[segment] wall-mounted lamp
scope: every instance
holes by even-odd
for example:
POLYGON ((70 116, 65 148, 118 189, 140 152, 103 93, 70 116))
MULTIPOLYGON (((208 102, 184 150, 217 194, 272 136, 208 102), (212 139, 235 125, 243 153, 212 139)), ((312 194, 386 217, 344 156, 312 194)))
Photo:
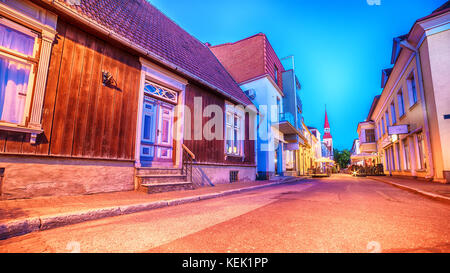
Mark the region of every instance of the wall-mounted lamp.
POLYGON ((102 82, 104 86, 116 86, 117 84, 112 74, 108 71, 102 71, 102 82))

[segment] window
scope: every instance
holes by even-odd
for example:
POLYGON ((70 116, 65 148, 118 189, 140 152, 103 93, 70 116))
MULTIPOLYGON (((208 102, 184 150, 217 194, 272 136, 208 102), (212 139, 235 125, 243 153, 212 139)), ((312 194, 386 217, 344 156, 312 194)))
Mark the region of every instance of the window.
POLYGON ((411 73, 407 80, 408 91, 410 107, 416 104, 417 102, 417 92, 416 83, 414 75, 414 73, 411 73))
POLYGON ((418 137, 418 157, 419 155, 418 162, 418 168, 422 170, 427 168, 426 166, 424 152, 424 143, 423 136, 424 135, 420 134, 416 137, 418 137))
POLYGON ((279 121, 280 116, 282 112, 281 106, 281 102, 280 98, 277 97, 277 116, 279 121))
POLYGON ((0 121, 3 122, 21 125, 25 125, 26 114, 30 103, 34 77, 34 73, 37 62, 36 58, 38 47, 38 43, 37 34, 26 28, 3 18, 0 22, 0 114, 0 121))
POLYGON ((275 65, 274 67, 274 78, 276 83, 278 84, 278 69, 275 65))
POLYGON ((382 135, 381 124, 381 120, 378 124, 378 139, 382 138, 382 137, 383 133, 382 135))
POLYGON ((397 166, 397 170, 401 170, 400 155, 400 147, 399 143, 395 143, 395 147, 396 155, 395 153, 396 158, 396 162, 395 160, 397 166))
POLYGON ((403 146, 404 156, 404 166, 406 170, 410 170, 411 166, 410 167, 409 150, 408 141, 405 139, 403 146))
POLYGON ((225 148, 227 155, 243 156, 243 144, 245 136, 244 125, 244 115, 236 110, 233 106, 227 105, 226 120, 226 135, 225 148))
POLYGON ((385 149, 384 151, 386 152, 384 152, 385 156, 385 170, 390 170, 389 159, 389 152, 388 154, 389 149, 385 149))
POLYGON ((401 89, 397 95, 398 106, 399 112, 399 117, 402 117, 405 113, 404 102, 403 97, 403 93, 401 89))
POLYGON ((391 165, 390 170, 395 171, 395 165, 394 152, 393 147, 392 145, 389 149, 390 153, 390 163, 391 165))
MULTIPOLYGON (((391 125, 389 121, 389 115, 387 110, 385 113, 386 128, 387 130, 390 125, 391 125)), ((387 132, 389 132, 388 129, 387 132)))
POLYGON ((384 119, 383 117, 381 120, 381 123, 383 135, 385 135, 386 132, 384 119))
POLYGON ((174 103, 177 103, 178 99, 178 93, 175 91, 169 89, 150 81, 146 81, 144 89, 144 92, 153 96, 164 99, 170 101, 174 103))
POLYGON ((395 105, 393 102, 391 105, 391 115, 392 125, 393 125, 397 122, 396 117, 395 105))
POLYGON ((375 133, 374 129, 369 129, 365 131, 366 139, 366 143, 370 143, 375 142, 375 133))
POLYGON ((51 12, 44 9, 28 1, 0 0, 0 8, 2 12, 0 19, 0 130, 13 131, 31 134, 29 139, 32 144, 36 142, 37 135, 43 132, 42 127, 42 114, 49 62, 56 31, 57 16, 51 12))

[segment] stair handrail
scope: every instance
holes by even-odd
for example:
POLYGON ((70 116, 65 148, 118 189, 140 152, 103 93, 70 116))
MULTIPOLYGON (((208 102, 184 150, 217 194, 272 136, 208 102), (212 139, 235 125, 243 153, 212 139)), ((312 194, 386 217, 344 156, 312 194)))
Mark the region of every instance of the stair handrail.
POLYGON ((193 182, 192 170, 193 164, 195 160, 195 154, 193 154, 183 143, 182 146, 183 152, 182 167, 182 171, 188 178, 191 183, 193 182))
MULTIPOLYGON (((196 162, 197 163, 195 154, 188 148, 183 144, 182 145, 183 153, 183 157, 182 164, 183 162, 182 172, 187 175, 190 182, 194 184, 193 171, 193 166, 196 162)), ((196 168, 201 177, 202 184, 203 186, 205 179, 210 186, 215 186, 202 169, 198 166, 196 168)))
POLYGON ((188 147, 183 144, 182 145, 183 150, 187 152, 192 159, 193 160, 195 160, 195 154, 191 151, 190 150, 188 147))

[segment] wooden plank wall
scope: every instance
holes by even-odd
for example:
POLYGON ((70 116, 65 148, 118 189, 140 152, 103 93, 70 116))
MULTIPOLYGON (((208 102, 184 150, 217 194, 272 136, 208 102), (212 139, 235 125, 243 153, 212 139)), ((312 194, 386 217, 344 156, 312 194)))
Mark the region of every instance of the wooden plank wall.
MULTIPOLYGON (((248 127, 249 129, 249 123, 248 114, 246 117, 246 139, 244 143, 245 158, 231 158, 225 159, 224 140, 194 140, 194 121, 195 117, 194 112, 194 97, 202 97, 203 109, 210 104, 219 105, 224 112, 225 104, 225 99, 198 86, 191 84, 189 84, 186 89, 186 106, 191 110, 191 129, 190 133, 191 139, 185 139, 184 143, 195 155, 198 162, 205 163, 233 164, 240 165, 251 165, 255 164, 255 141, 248 140, 249 134, 248 127)), ((202 125, 206 124, 211 118, 207 117, 202 117, 202 125)), ((185 122, 189 122, 186 119, 185 122)))
POLYGON ((140 64, 138 58, 127 53, 63 21, 59 21, 57 41, 53 46, 44 101, 43 122, 44 133, 40 135, 35 146, 29 143, 29 134, 0 131, 0 153, 49 155, 60 156, 111 159, 123 159, 130 160, 134 159, 134 152, 138 94, 140 74, 140 64), (117 83, 116 87, 102 86, 102 69, 111 72, 117 83))

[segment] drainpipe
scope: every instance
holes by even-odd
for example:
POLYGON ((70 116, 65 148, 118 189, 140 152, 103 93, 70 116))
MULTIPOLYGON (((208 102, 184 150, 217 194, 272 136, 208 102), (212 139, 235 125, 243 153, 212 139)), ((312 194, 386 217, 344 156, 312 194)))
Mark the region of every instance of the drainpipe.
POLYGON ((422 72, 419 49, 413 46, 406 40, 405 40, 400 43, 400 47, 407 49, 411 51, 415 54, 417 67, 417 71, 420 88, 420 95, 422 102, 422 110, 423 110, 425 133, 427 137, 426 139, 428 160, 430 171, 430 177, 434 179, 434 167, 431 148, 431 146, 429 124, 426 105, 425 102, 424 88, 422 72))

